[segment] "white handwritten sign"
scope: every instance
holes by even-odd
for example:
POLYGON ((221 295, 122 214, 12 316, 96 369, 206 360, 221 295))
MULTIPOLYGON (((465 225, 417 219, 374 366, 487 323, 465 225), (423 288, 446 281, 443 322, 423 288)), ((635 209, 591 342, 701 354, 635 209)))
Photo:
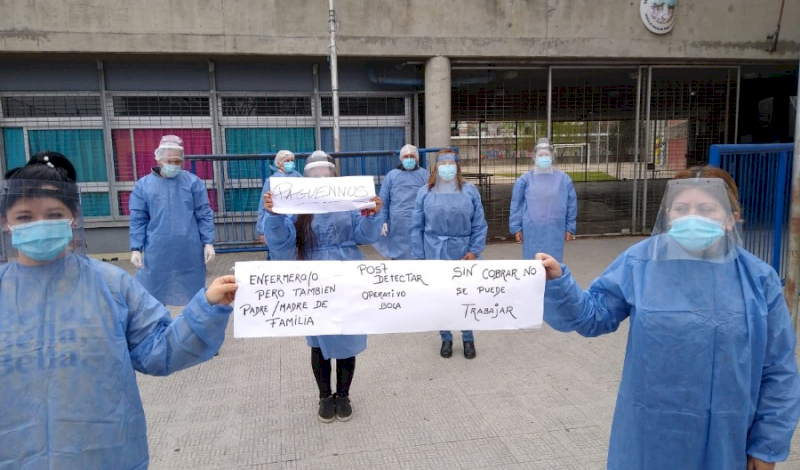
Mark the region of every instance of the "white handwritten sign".
POLYGON ((238 338, 251 337, 391 333, 448 330, 489 330, 538 328, 542 325, 545 282, 544 270, 540 261, 530 260, 424 261, 268 261, 238 262, 235 266, 235 275, 238 286, 234 308, 234 336, 238 338))
POLYGON ((316 178, 270 178, 270 185, 273 203, 273 212, 281 214, 313 214, 357 210, 370 209, 375 207, 375 203, 370 200, 376 196, 373 176, 350 176, 348 177, 316 178))

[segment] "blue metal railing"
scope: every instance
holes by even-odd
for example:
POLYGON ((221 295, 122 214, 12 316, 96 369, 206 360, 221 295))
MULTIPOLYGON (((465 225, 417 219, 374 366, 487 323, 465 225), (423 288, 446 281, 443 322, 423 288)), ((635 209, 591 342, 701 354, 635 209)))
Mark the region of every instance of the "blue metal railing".
MULTIPOLYGON (((189 168, 192 173, 198 174, 198 169, 202 168, 201 162, 211 162, 214 168, 213 175, 205 174, 200 176, 206 180, 212 208, 215 212, 216 247, 218 252, 267 251, 267 247, 260 243, 255 224, 260 202, 260 194, 265 181, 272 173, 271 166, 275 157, 274 153, 257 154, 188 155, 189 168)), ((385 175, 399 165, 399 150, 329 153, 338 161, 340 176, 374 176, 377 192, 385 175)), ((439 148, 419 149, 421 166, 425 166, 428 159, 428 154, 439 152, 439 148)), ((305 162, 310 153, 295 153, 297 171, 302 173, 305 162)))
POLYGON ((739 199, 742 206, 742 232, 744 248, 753 253, 771 265, 783 279, 785 274, 788 252, 792 162, 794 153, 794 143, 785 144, 758 144, 712 145, 709 154, 709 164, 723 169, 730 173, 739 187, 739 199))

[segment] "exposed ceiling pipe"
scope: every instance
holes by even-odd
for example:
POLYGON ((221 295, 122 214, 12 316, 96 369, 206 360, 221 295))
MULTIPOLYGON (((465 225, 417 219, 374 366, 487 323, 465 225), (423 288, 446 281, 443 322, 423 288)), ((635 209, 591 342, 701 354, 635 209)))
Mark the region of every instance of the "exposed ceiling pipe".
MULTIPOLYGON (((424 87, 424 78, 404 78, 398 77, 394 78, 384 77, 378 77, 373 70, 368 70, 368 76, 371 82, 379 85, 396 86, 405 86, 424 87)), ((455 87, 477 84, 485 84, 494 81, 496 77, 496 72, 491 70, 484 76, 477 77, 457 78, 451 80, 451 85, 455 87)))

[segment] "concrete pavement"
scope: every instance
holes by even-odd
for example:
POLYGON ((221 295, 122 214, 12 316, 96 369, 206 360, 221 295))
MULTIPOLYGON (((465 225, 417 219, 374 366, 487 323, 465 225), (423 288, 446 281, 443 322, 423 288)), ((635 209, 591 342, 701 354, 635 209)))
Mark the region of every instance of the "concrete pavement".
MULTIPOLYGON (((268 470, 291 469, 373 469, 377 470, 440 469, 510 470, 551 469, 599 470, 605 468, 608 438, 627 337, 627 321, 617 333, 591 339, 556 332, 545 325, 541 330, 476 332, 477 359, 464 360, 458 339, 451 360, 438 356, 440 341, 437 333, 370 335, 368 349, 359 355, 351 395, 355 415, 351 421, 326 424, 317 421, 317 390, 310 368, 309 350, 303 338, 233 340, 230 330, 219 357, 201 365, 165 378, 138 376, 148 421, 152 470, 213 469, 268 470)), ((579 239, 567 245, 565 261, 584 288, 622 251, 641 238, 579 239)), ((222 254, 211 264, 209 277, 230 273, 235 261, 258 259, 262 254, 222 254)), ((519 259, 521 244, 493 244, 484 253, 486 259, 519 259)), ((796 436, 792 457, 777 469, 800 469, 800 439, 796 436)), ((378 259, 377 253, 367 248, 368 257, 378 259)), ((118 263, 130 270, 129 262, 118 263)))

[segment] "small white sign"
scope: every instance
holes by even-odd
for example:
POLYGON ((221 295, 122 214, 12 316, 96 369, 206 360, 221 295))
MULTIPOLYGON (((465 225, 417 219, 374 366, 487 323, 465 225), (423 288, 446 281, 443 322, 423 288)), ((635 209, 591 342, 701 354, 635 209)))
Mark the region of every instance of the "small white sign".
POLYGON ((406 260, 388 261, 256 261, 235 263, 235 275, 238 286, 234 308, 234 336, 238 338, 352 334, 372 334, 453 330, 491 330, 541 328, 546 274, 539 260, 418 261, 406 260))
POLYGON ((314 214, 369 209, 376 207, 372 200, 376 196, 373 176, 350 176, 348 177, 313 178, 270 178, 270 186, 272 194, 273 212, 280 214, 314 214))
POLYGON ((640 0, 640 11, 642 20, 647 29, 652 32, 658 34, 665 34, 671 32, 675 24, 676 14, 677 0, 640 0))

